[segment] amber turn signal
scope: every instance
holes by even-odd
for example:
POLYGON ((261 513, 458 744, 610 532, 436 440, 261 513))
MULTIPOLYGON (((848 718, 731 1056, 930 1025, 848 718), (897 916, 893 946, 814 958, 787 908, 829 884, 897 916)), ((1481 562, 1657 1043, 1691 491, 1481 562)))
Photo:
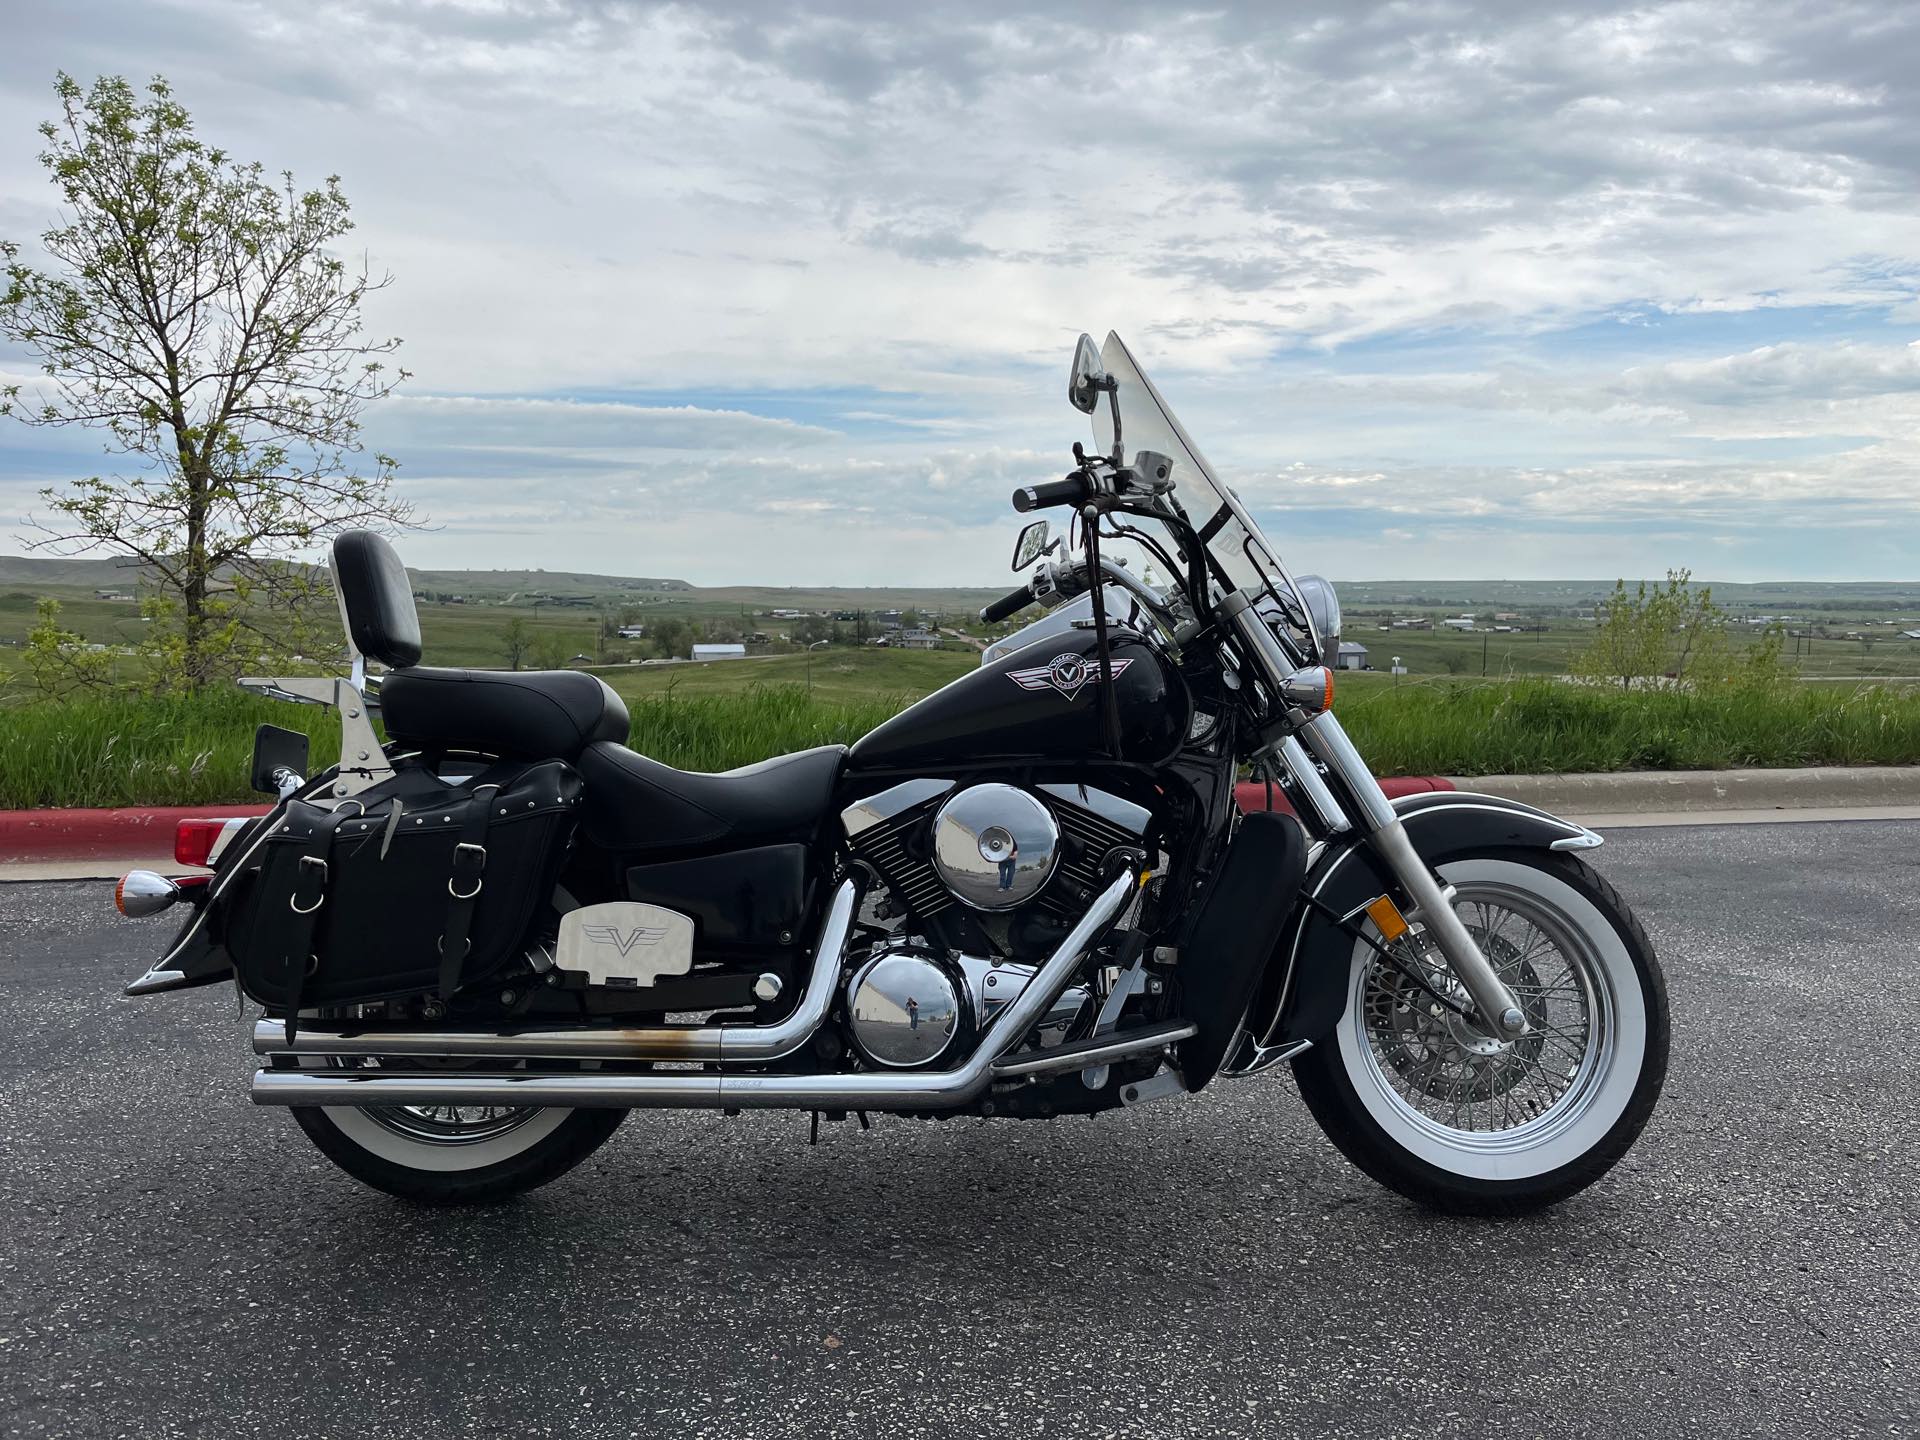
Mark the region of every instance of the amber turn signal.
POLYGON ((115 907, 122 915, 137 918, 155 914, 181 899, 181 888, 171 879, 146 870, 135 870, 129 872, 116 883, 114 894, 115 907))
POLYGON ((1282 697, 1288 705, 1312 715, 1321 713, 1331 708, 1334 692, 1334 674, 1329 666, 1304 667, 1288 676, 1282 685, 1282 697))

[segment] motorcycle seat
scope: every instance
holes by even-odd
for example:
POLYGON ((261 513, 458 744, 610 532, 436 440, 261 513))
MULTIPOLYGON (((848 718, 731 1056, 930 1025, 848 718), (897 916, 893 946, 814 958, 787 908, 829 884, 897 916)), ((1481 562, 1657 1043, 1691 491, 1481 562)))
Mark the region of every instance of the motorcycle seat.
POLYGON ((629 713, 618 695, 599 678, 579 671, 494 671, 413 666, 387 674, 380 688, 381 716, 389 737, 402 744, 477 751, 509 758, 536 760, 554 758, 575 762, 591 744, 624 741, 629 733, 629 713))
POLYGON ((649 759, 615 742, 589 744, 576 762, 586 786, 584 828, 589 838, 607 850, 625 852, 741 846, 810 838, 831 801, 848 752, 844 745, 823 746, 720 773, 687 772, 649 759))

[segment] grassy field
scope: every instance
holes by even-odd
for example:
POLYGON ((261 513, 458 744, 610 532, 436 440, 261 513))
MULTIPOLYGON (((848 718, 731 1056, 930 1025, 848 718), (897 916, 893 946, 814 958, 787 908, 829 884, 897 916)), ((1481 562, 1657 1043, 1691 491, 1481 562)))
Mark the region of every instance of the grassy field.
MULTIPOLYGON (((1920 686, 1804 685, 1766 694, 1625 693, 1546 680, 1398 683, 1362 675, 1343 681, 1336 710, 1379 774, 1470 774, 1799 765, 1920 763, 1920 686)), ((338 754, 338 725, 318 708, 280 704, 224 690, 193 700, 75 699, 62 704, 0 705, 0 808, 209 803, 244 799, 254 728, 264 721, 309 732, 318 764, 338 754)), ((962 655, 878 656, 828 685, 817 658, 813 692, 800 683, 745 684, 746 672, 760 668, 789 681, 790 659, 674 667, 616 675, 633 715, 633 748, 681 768, 719 770, 811 746, 853 741, 955 672, 962 655)))

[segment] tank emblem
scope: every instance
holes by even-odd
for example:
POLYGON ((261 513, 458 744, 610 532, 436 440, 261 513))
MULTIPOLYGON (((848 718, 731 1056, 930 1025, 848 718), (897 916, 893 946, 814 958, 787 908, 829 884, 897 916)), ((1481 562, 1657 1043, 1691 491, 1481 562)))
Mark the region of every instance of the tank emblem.
MULTIPOLYGON (((1102 677, 1100 665, 1078 654, 1068 653, 1056 657, 1045 666, 1007 672, 1015 684, 1026 690, 1052 689, 1070 701, 1085 686, 1099 682, 1102 677)), ((1105 674, 1110 678, 1117 678, 1132 662, 1131 658, 1108 661, 1105 674)))

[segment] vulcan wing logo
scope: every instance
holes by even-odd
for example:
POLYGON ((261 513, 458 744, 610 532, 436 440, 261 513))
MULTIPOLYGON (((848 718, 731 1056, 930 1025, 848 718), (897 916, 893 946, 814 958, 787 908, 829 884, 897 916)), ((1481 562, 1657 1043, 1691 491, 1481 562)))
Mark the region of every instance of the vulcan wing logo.
MULTIPOLYGON (((1096 661, 1089 661, 1079 654, 1067 653, 1056 657, 1045 666, 1009 672, 1009 679, 1025 690, 1052 690, 1071 701, 1083 687, 1099 683, 1102 678, 1101 665, 1096 661)), ((1108 661, 1104 672, 1110 678, 1117 678, 1132 662, 1131 658, 1108 661)))
POLYGON ((597 943, 615 947, 624 959, 638 946, 656 946, 666 933, 665 927, 642 927, 627 931, 614 926, 585 926, 584 931, 587 938, 597 943))

